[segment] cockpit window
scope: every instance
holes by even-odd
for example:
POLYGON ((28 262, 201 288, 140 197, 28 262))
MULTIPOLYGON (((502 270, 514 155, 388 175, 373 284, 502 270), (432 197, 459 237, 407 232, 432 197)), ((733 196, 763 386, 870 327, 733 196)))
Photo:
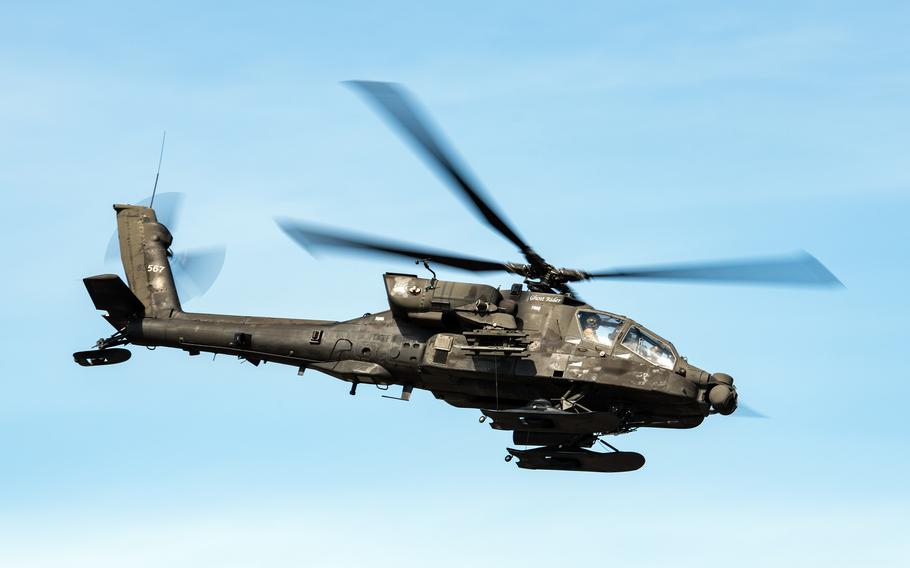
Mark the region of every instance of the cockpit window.
POLYGON ((637 327, 631 327, 622 342, 622 345, 648 361, 658 366, 668 369, 673 369, 675 364, 675 357, 670 349, 657 340, 653 338, 637 327))
POLYGON ((578 316, 583 338, 610 347, 612 347, 617 339, 623 321, 610 315, 587 311, 579 311, 578 316))

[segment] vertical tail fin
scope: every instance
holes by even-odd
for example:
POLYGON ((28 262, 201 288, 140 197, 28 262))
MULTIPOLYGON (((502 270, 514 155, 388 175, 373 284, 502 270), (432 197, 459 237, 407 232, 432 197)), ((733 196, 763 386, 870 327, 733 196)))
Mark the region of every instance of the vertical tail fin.
POLYGON ((158 221, 154 210, 145 206, 115 205, 117 220, 121 258, 130 288, 145 307, 146 317, 167 318, 182 310, 170 265, 168 251, 173 239, 168 229, 158 221))

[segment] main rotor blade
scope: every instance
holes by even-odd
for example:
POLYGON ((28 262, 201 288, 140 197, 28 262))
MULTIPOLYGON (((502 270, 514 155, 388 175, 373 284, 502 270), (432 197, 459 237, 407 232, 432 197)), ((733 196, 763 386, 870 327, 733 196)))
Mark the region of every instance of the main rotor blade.
POLYGON ((279 226, 290 238, 308 250, 323 248, 335 248, 357 253, 394 255, 416 260, 426 260, 441 264, 476 272, 499 271, 508 271, 507 265, 499 262, 452 255, 448 253, 380 240, 376 238, 337 231, 317 228, 311 225, 286 219, 275 219, 279 226))
POLYGON ((429 119, 421 116, 416 104, 412 102, 403 87, 391 83, 367 81, 349 81, 345 83, 358 91, 379 110, 412 141, 414 145, 425 153, 430 164, 441 170, 473 205, 489 225, 518 247, 531 264, 544 263, 543 259, 519 236, 493 207, 475 182, 471 181, 463 168, 458 167, 451 157, 452 152, 445 150, 441 135, 434 133, 429 119))
POLYGON ((807 252, 802 252, 788 256, 733 260, 703 263, 690 263, 619 269, 587 273, 590 278, 611 278, 657 280, 697 281, 702 282, 823 287, 842 287, 843 285, 821 262, 807 252))

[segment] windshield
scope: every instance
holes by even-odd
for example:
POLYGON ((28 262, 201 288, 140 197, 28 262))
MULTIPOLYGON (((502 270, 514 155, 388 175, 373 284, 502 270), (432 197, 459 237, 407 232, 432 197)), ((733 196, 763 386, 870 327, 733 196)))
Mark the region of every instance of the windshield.
POLYGON ((587 311, 578 311, 578 318, 582 333, 583 338, 609 347, 613 346, 619 334, 619 331, 622 325, 622 320, 610 315, 587 311))
POLYGON ((643 358, 656 365, 668 369, 673 369, 675 364, 675 357, 669 348, 637 327, 631 327, 623 340, 622 345, 643 358))

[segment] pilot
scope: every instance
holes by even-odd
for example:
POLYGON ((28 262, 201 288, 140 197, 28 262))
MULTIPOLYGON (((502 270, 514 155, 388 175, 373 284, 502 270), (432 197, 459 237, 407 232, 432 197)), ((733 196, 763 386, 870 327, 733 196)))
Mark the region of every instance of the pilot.
POLYGON ((583 330, 583 338, 592 341, 598 341, 597 333, 597 329, 600 325, 600 318, 595 314, 589 314, 584 317, 582 324, 583 330))

